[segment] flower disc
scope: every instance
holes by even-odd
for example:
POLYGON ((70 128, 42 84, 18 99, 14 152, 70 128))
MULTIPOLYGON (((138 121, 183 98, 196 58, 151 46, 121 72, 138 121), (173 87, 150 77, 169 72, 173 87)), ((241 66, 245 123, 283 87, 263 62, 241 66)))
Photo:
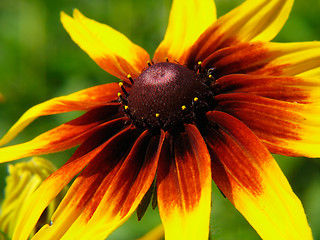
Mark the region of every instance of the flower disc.
POLYGON ((173 63, 165 62, 152 65, 143 71, 135 81, 130 92, 128 99, 128 106, 130 113, 139 123, 155 128, 161 128, 166 129, 189 120, 190 120, 189 114, 193 112, 194 108, 194 99, 202 99, 204 95, 208 92, 209 87, 204 82, 200 75, 184 66, 173 63))

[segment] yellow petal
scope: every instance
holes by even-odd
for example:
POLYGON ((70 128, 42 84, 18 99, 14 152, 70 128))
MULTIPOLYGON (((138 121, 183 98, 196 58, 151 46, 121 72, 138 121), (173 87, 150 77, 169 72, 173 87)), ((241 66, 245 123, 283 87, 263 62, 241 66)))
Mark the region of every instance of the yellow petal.
POLYGON ((189 0, 173 0, 168 27, 164 39, 159 46, 155 53, 154 58, 155 62, 164 62, 168 57, 168 60, 174 62, 176 61, 184 65, 185 54, 194 43, 200 35, 209 26, 216 20, 216 8, 213 0, 203 0, 199 1, 189 0))
POLYGON ((205 143, 198 129, 191 124, 186 127, 186 133, 182 133, 178 136, 171 136, 168 134, 162 150, 157 173, 157 193, 160 216, 164 227, 166 240, 175 239, 191 240, 195 239, 204 240, 208 240, 209 230, 209 225, 211 206, 211 180, 210 157, 205 143))
POLYGON ((312 234, 305 215, 303 207, 300 201, 293 192, 286 178, 272 156, 255 135, 241 122, 235 118, 225 113, 215 111, 207 114, 209 120, 215 127, 210 129, 206 138, 212 158, 212 175, 213 179, 219 188, 256 230, 262 239, 271 240, 277 239, 288 240, 299 240, 303 239, 308 240, 312 239, 312 234))
POLYGON ((140 238, 136 240, 159 240, 163 239, 164 235, 164 229, 162 224, 160 224, 154 228, 146 234, 140 238))
POLYGON ((234 37, 241 42, 254 41, 264 41, 264 42, 272 40, 279 32, 285 23, 290 13, 294 0, 264 0, 260 1, 252 0, 248 0, 219 19, 217 23, 221 29, 220 31, 226 33, 224 34, 230 37, 234 37))
POLYGON ((294 76, 296 75, 304 77, 318 77, 317 73, 320 71, 319 63, 320 61, 320 42, 313 41, 315 42, 281 43, 275 43, 271 42, 264 45, 264 48, 268 49, 269 58, 267 58, 267 63, 263 68, 251 73, 254 74, 282 75, 289 76, 294 76))
MULTIPOLYGON (((34 190, 51 174, 57 169, 53 166, 51 162, 43 158, 35 157, 29 161, 25 162, 20 162, 13 165, 10 164, 8 167, 9 175, 6 179, 5 197, 1 207, 0 222, 0 229, 7 234, 11 239, 14 230, 23 205, 34 190)), ((56 208, 62 198, 62 193, 57 200, 52 202, 48 207, 45 212, 44 217, 39 220, 38 225, 43 224, 50 220, 53 212, 56 208)), ((38 229, 34 229, 35 232, 38 229)))
POLYGON ((70 35, 73 40, 102 68, 111 74, 126 81, 128 73, 133 77, 137 77, 141 70, 147 66, 147 62, 149 59, 149 55, 145 50, 131 42, 127 37, 108 26, 90 19, 81 14, 76 8, 73 13, 73 18, 61 11, 61 21, 64 27, 70 35))
POLYGON ((246 24, 238 35, 242 40, 242 36, 247 39, 251 41, 269 41, 273 39, 280 31, 287 20, 291 11, 293 4, 294 0, 271 0, 263 1, 264 7, 258 7, 260 1, 250 0, 247 6, 244 6, 252 10, 258 8, 260 12, 255 12, 254 16, 247 22, 241 22, 246 24))
POLYGON ((248 0, 239 6, 220 18, 205 31, 196 42, 188 58, 189 65, 192 66, 198 61, 202 61, 212 53, 222 48, 231 46, 238 42, 261 41, 270 41, 275 37, 283 26, 287 19, 291 10, 293 4, 293 0, 263 0, 259 1, 255 0, 248 0))
POLYGON ((83 90, 61 97, 57 97, 37 105, 31 108, 26 112, 22 116, 11 128, 7 133, 0 141, 0 146, 4 145, 10 141, 20 132, 27 126, 37 118, 41 116, 50 115, 72 111, 87 110, 91 109, 91 108, 103 105, 108 102, 117 99, 117 93, 120 87, 115 83, 111 83, 90 88, 83 90))

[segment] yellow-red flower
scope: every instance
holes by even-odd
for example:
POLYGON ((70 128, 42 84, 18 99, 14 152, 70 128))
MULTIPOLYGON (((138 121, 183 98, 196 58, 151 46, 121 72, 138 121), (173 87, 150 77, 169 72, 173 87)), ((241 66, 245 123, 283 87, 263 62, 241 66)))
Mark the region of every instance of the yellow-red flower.
POLYGON ((44 181, 27 203, 29 207, 24 212, 16 229, 14 239, 26 239, 42 212, 54 197, 78 174, 67 194, 52 218, 52 225, 45 225, 33 239, 104 239, 136 210, 146 193, 151 197, 155 190, 166 239, 208 239, 211 204, 211 179, 249 222, 263 239, 312 239, 312 235, 302 206, 270 152, 291 156, 320 157, 318 134, 320 130, 319 108, 320 84, 320 42, 288 43, 276 43, 270 42, 283 26, 292 7, 293 0, 249 0, 217 20, 213 0, 174 0, 165 37, 152 58, 144 50, 110 27, 87 18, 75 9, 72 18, 63 12, 60 19, 71 37, 100 67, 122 80, 121 84, 114 83, 97 86, 65 96, 55 98, 29 109, 1 140, 0 144, 6 144, 35 119, 40 116, 82 110, 85 114, 39 136, 28 142, 0 148, 0 161, 4 162, 29 156, 60 151, 80 145, 69 161, 44 181))
MULTIPOLYGON (((14 164, 10 164, 8 167, 9 174, 6 178, 5 198, 1 205, 0 214, 0 239, 5 239, 1 233, 1 232, 11 239, 13 235, 15 227, 22 212, 22 209, 26 200, 45 179, 52 173, 57 170, 53 164, 44 158, 34 157, 31 160, 14 164)), ((50 221, 50 218, 64 195, 66 191, 64 189, 55 200, 50 203, 32 231, 32 236, 37 231, 39 227, 50 221)))

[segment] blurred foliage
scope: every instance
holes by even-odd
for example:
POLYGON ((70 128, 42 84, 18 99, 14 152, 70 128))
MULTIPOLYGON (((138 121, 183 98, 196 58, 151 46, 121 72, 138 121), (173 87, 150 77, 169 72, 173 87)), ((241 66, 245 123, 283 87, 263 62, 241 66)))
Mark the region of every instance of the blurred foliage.
MULTIPOLYGON (((25 111, 32 106, 54 97, 66 94, 92 86, 117 80, 101 69, 81 50, 71 40, 60 23, 59 17, 62 10, 71 15, 72 9, 77 8, 87 16, 111 26, 128 36, 132 41, 146 49, 151 56, 163 37, 166 29, 171 2, 170 0, 57 0, 53 1, 33 0, 0 0, 0 92, 5 96, 5 101, 0 103, 0 137, 4 134, 21 115, 25 111)), ((304 205, 315 239, 320 239, 320 207, 319 203, 320 195, 320 162, 316 159, 291 158, 275 156, 296 193, 304 205)), ((308 41, 320 40, 320 1, 296 0, 295 4, 290 17, 283 29, 274 41, 283 42, 308 41)), ((261 239, 229 201, 223 198, 219 191, 214 187, 213 196, 212 227, 213 239, 261 239)), ((134 239, 160 223, 158 211, 149 210, 140 223, 134 216, 126 223, 111 235, 109 239, 134 239)), ((43 117, 33 123, 12 142, 16 143, 26 141, 41 133, 77 116, 80 113, 69 113, 55 116, 43 117)), ((218 16, 222 15, 243 1, 237 0, 216 0, 218 16)), ((72 154, 73 150, 45 156, 54 162, 57 166, 61 166, 72 154)), ((0 185, 2 190, 6 173, 6 164, 1 164, 0 169, 0 185)), ((0 199, 4 195, 1 191, 0 199)))

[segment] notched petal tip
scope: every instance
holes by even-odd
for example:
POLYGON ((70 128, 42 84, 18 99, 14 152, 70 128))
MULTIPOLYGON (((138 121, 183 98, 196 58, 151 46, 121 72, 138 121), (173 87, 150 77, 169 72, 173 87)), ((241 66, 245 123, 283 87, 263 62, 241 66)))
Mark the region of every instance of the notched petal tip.
POLYGON ((111 74, 125 81, 128 81, 127 76, 129 73, 135 78, 139 74, 146 65, 147 62, 150 58, 148 54, 145 50, 133 43, 124 35, 107 25, 88 18, 81 13, 78 9, 74 9, 72 18, 63 12, 61 12, 61 21, 64 27, 74 41, 82 49, 102 68, 111 74))
POLYGON ((63 11, 60 11, 60 21, 63 22, 64 22, 66 18, 72 18, 70 16, 63 11))

